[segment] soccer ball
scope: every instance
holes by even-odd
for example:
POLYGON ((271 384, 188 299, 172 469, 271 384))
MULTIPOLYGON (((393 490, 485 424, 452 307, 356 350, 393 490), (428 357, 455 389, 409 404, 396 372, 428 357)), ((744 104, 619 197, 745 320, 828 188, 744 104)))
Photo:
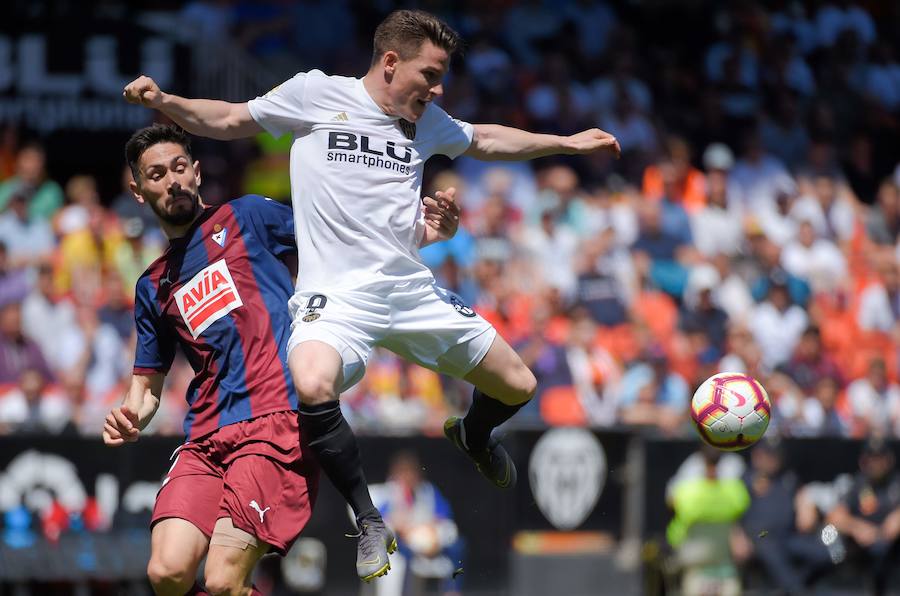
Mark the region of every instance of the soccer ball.
POLYGON ((771 403, 765 390, 758 381, 746 374, 725 372, 717 374, 704 381, 693 395, 691 405, 691 416, 697 430, 703 440, 710 445, 723 450, 734 451, 743 449, 757 442, 766 432, 771 416, 771 403))

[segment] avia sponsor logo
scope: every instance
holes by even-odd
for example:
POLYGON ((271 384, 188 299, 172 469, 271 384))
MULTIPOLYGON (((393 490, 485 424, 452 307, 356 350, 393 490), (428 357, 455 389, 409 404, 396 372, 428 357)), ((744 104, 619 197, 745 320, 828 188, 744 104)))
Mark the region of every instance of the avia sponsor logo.
POLYGON ((213 323, 235 309, 243 305, 235 284, 223 258, 198 273, 174 294, 178 308, 194 340, 213 323))
POLYGON ((356 134, 351 132, 329 131, 327 161, 332 162, 359 163, 371 168, 375 167, 382 168, 402 174, 409 175, 412 171, 410 164, 412 160, 412 149, 408 147, 398 148, 393 141, 387 141, 383 147, 375 146, 369 136, 356 134))

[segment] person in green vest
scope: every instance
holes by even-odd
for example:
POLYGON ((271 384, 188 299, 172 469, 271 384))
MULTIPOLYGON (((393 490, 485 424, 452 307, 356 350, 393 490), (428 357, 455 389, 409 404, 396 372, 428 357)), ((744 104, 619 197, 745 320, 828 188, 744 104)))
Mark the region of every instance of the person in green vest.
POLYGON ((673 487, 670 503, 675 514, 667 529, 667 540, 676 552, 676 559, 682 571, 682 593, 687 594, 717 594, 721 596, 731 596, 740 594, 741 588, 739 576, 731 554, 731 536, 737 522, 750 505, 750 497, 743 482, 738 478, 719 478, 716 467, 723 452, 703 444, 701 450, 705 465, 705 474, 700 477, 684 479, 673 487))
POLYGON ((46 155, 42 146, 35 144, 29 144, 21 148, 17 154, 15 168, 15 175, 0 184, 0 212, 5 211, 11 198, 20 191, 32 189, 27 209, 28 218, 49 221, 53 214, 62 206, 64 197, 61 187, 55 182, 47 177, 46 166, 46 155))

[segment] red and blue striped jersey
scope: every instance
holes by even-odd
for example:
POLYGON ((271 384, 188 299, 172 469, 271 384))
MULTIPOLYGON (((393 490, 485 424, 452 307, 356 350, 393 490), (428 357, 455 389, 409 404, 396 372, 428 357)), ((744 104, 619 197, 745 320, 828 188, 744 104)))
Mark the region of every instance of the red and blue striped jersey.
POLYGON ((290 272, 284 260, 296 254, 292 208, 261 196, 247 195, 220 206, 207 208, 183 237, 172 240, 163 255, 151 264, 137 282, 135 312, 137 339, 134 374, 149 374, 169 371, 178 344, 195 372, 186 396, 189 408, 183 427, 188 440, 194 440, 227 425, 274 412, 297 409, 298 401, 287 364, 286 349, 291 323, 287 303, 294 291, 290 272))

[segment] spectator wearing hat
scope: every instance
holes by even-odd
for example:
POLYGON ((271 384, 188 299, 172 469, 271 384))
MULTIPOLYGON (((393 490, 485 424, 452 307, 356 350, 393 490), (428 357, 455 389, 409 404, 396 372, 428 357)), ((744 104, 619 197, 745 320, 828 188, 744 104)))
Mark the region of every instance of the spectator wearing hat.
POLYGON ((867 440, 859 460, 859 472, 851 488, 841 502, 830 512, 828 519, 840 533, 849 539, 852 546, 849 555, 859 560, 867 567, 875 594, 883 594, 897 558, 900 535, 900 477, 895 468, 895 455, 883 438, 878 437, 867 440))

